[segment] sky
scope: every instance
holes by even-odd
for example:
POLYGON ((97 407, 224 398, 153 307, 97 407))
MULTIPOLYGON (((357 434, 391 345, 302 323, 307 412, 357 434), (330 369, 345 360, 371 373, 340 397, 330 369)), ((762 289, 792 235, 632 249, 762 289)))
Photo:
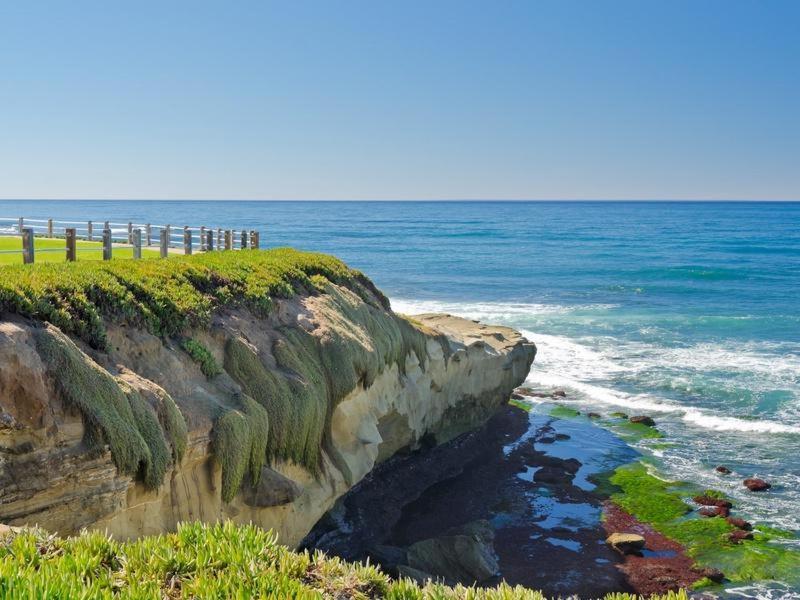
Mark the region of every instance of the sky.
POLYGON ((771 0, 401 1, 182 2, 33 1, 0 3, 0 198, 315 199, 800 199, 800 2, 771 0))

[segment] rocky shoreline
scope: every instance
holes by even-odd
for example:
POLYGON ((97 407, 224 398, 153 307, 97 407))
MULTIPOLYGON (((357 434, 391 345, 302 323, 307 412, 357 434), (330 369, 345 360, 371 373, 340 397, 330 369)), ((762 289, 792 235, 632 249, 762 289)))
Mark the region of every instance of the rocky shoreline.
POLYGON ((648 537, 648 545, 655 549, 633 563, 631 555, 618 552, 605 540, 620 522, 601 523, 609 505, 588 478, 604 468, 632 459, 634 454, 605 431, 585 421, 572 421, 528 413, 510 404, 499 411, 485 426, 437 448, 396 458, 378 468, 341 500, 304 541, 305 548, 318 548, 350 560, 370 560, 396 575, 492 587, 502 578, 509 583, 539 589, 550 596, 578 595, 585 598, 619 591, 651 594, 685 587, 702 578, 677 546, 669 549, 676 558, 670 557, 648 537), (658 565, 676 563, 676 559, 689 564, 683 577, 668 577, 665 569, 654 579, 647 576, 658 565), (470 540, 457 541, 454 537, 479 530, 470 540))
POLYGON ((750 577, 768 578, 772 572, 758 558, 764 550, 778 565, 793 564, 796 554, 779 555, 769 533, 753 534, 750 522, 730 514, 732 503, 713 490, 694 491, 690 484, 661 482, 641 470, 641 456, 625 442, 633 435, 656 436, 655 422, 648 416, 582 414, 557 402, 566 396, 561 390, 539 391, 523 388, 482 427, 444 445, 392 458, 352 489, 318 524, 303 543, 306 548, 316 548, 352 560, 370 560, 396 576, 491 587, 501 581, 541 590, 549 596, 595 597, 611 592, 633 592, 643 595, 704 588, 712 590, 730 579, 714 564, 729 564, 732 581, 742 581, 742 570, 753 569, 750 577), (666 536, 663 522, 652 524, 634 514, 638 502, 647 502, 649 497, 686 516, 666 536), (638 499, 639 490, 617 485, 621 476, 640 477, 643 487, 654 486, 638 499), (617 426, 622 438, 599 423, 617 426), (537 398, 533 405, 523 399, 537 398), (678 485, 680 492, 667 491, 678 485))

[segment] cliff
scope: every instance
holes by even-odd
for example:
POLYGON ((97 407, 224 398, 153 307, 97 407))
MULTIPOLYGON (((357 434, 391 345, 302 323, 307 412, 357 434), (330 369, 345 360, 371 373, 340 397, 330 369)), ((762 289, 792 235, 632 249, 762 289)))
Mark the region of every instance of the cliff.
POLYGON ((410 319, 392 312, 386 300, 364 276, 330 257, 287 250, 214 254, 163 261, 7 268, 0 286, 0 523, 35 524, 64 535, 85 528, 105 530, 122 539, 174 530, 179 522, 230 520, 275 529, 283 543, 295 546, 334 502, 385 458, 427 443, 442 443, 484 422, 526 376, 536 348, 511 329, 488 326, 445 315, 424 315, 410 319))

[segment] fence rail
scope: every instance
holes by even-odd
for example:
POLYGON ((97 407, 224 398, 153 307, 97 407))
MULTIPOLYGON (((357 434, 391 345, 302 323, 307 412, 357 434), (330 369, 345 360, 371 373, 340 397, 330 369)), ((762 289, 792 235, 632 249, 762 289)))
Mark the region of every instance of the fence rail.
POLYGON ((123 248, 132 249, 133 259, 141 259, 143 248, 158 248, 162 258, 175 253, 191 254, 196 251, 201 252, 228 250, 258 249, 260 245, 259 231, 202 226, 182 226, 145 223, 101 221, 63 221, 51 219, 37 219, 22 217, 0 217, 0 238, 21 238, 18 249, 0 247, 0 255, 20 254, 25 264, 34 263, 36 254, 62 252, 66 261, 77 261, 79 252, 102 252, 102 260, 111 260, 115 249, 123 248), (45 247, 35 241, 44 239, 64 239, 64 246, 60 247, 49 244, 45 247), (97 246, 77 246, 77 240, 99 243, 97 246))

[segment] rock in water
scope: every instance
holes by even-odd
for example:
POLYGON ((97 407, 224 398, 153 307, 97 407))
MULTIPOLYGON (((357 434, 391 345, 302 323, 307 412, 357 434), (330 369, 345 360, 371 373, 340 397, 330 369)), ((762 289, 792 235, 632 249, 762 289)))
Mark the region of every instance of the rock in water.
POLYGON ((694 571, 702 576, 707 578, 713 582, 717 583, 721 583, 725 577, 723 572, 717 569, 711 568, 701 568, 694 571))
POLYGON ((731 473, 731 471, 728 467, 720 465, 715 468, 716 472, 727 475, 731 473))
POLYGON ((645 538, 641 535, 629 533, 613 533, 607 538, 606 542, 613 548, 622 554, 634 554, 640 552, 645 547, 645 538))
POLYGON ((737 528, 742 530, 749 531, 752 529, 752 525, 748 522, 741 518, 733 517, 728 517, 726 520, 729 524, 737 528))
POLYGON ((708 495, 698 495, 693 498, 693 501, 697 504, 705 506, 720 507, 729 509, 733 507, 732 503, 727 500, 708 495))
POLYGON ((645 425, 649 427, 655 427, 656 423, 651 417, 644 415, 640 415, 638 416, 634 416, 630 417, 629 421, 634 424, 641 424, 645 425))
POLYGON ((409 566, 418 572, 451 581, 469 585, 486 581, 498 573, 499 567, 493 546, 494 534, 488 521, 480 520, 468 524, 443 536, 420 541, 410 546, 407 553, 409 566))
POLYGON ((705 517, 715 517, 717 516, 728 517, 730 513, 730 508, 723 506, 714 506, 712 507, 707 507, 699 510, 699 514, 705 517))
POLYGON ((740 529, 737 529, 729 534, 728 538, 732 543, 737 544, 741 543, 744 540, 753 540, 753 533, 749 531, 745 531, 740 529))
POLYGON ((743 485, 751 491, 757 492, 767 490, 771 488, 771 484, 759 478, 748 478, 743 481, 743 485))

